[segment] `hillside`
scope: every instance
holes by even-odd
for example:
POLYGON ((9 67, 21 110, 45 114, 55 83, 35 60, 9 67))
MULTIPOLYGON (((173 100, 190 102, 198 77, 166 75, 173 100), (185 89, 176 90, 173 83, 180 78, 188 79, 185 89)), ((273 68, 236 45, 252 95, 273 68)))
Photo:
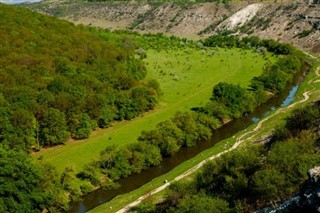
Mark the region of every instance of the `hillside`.
POLYGON ((65 143, 69 138, 78 139, 87 138, 94 129, 108 127, 115 120, 131 119, 154 107, 157 103, 158 83, 153 80, 149 82, 144 79, 146 75, 146 69, 140 58, 135 55, 134 45, 127 40, 125 49, 123 41, 119 38, 111 37, 107 40, 100 37, 98 32, 92 29, 81 27, 75 27, 72 23, 33 12, 27 9, 0 4, 0 178, 0 212, 60 212, 67 209, 70 201, 93 189, 91 185, 84 183, 74 186, 69 185, 75 178, 72 168, 67 168, 62 174, 57 172, 55 167, 41 161, 34 163, 30 155, 32 148, 36 151, 42 147, 47 147, 65 143))
POLYGON ((256 4, 255 1, 243 1, 231 2, 227 5, 219 3, 191 3, 188 1, 183 1, 175 3, 163 3, 123 2, 119 1, 111 2, 71 3, 68 1, 59 2, 47 0, 39 4, 29 5, 28 7, 41 12, 69 20, 77 24, 81 23, 83 24, 112 29, 123 29, 127 28, 142 32, 162 33, 190 38, 200 38, 208 36, 222 30, 231 30, 242 35, 255 35, 267 39, 272 39, 292 44, 305 49, 309 49, 315 52, 320 52, 320 19, 319 12, 320 4, 308 4, 303 1, 283 1, 279 2, 259 1, 256 4))
POLYGON ((72 23, 35 13, 23 8, 8 6, 0 4, 0 42, 1 46, 0 59, 0 97, 1 113, 0 142, 15 148, 30 151, 31 146, 51 146, 64 143, 71 137, 75 139, 88 138, 91 132, 98 127, 107 128, 113 120, 131 119, 155 107, 157 90, 143 80, 146 74, 146 70, 141 60, 135 56, 133 44, 127 43, 127 48, 123 49, 121 41, 111 38, 107 41, 99 37, 98 33, 81 27, 75 27, 72 23))

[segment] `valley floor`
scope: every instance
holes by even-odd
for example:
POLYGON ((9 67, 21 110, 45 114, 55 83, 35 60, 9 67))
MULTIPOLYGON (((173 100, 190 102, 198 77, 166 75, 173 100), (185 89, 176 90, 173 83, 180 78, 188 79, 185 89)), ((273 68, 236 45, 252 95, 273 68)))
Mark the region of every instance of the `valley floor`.
MULTIPOLYGON (((154 128, 156 124, 171 117, 178 111, 188 111, 193 107, 197 107, 201 106, 207 102, 211 95, 213 86, 221 81, 247 86, 252 78, 259 75, 262 71, 262 68, 267 61, 260 55, 251 51, 240 51, 237 49, 209 49, 205 52, 197 49, 182 49, 177 51, 173 50, 159 52, 155 50, 148 50, 145 62, 147 66, 148 74, 147 78, 153 79, 157 79, 160 83, 163 95, 160 99, 160 104, 156 109, 146 113, 140 117, 132 119, 131 121, 122 121, 107 129, 100 129, 96 131, 87 140, 74 141, 70 141, 63 145, 41 150, 40 152, 34 154, 34 158, 39 158, 57 167, 60 172, 67 166, 71 166, 77 171, 81 170, 83 166, 98 157, 100 152, 108 146, 115 145, 123 145, 135 142, 142 131, 154 128), (214 55, 208 56, 209 53, 214 55)), ((270 61, 272 57, 268 55, 270 61)))

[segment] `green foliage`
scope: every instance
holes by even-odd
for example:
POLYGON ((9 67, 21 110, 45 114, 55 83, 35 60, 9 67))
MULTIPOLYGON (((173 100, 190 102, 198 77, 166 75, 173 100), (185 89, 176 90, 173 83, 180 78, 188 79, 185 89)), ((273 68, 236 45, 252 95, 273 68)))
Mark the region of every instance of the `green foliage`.
POLYGON ((291 81, 294 75, 295 74, 300 71, 303 67, 304 59, 299 56, 301 55, 293 53, 287 56, 278 60, 275 64, 267 66, 264 71, 264 73, 260 76, 253 78, 251 85, 252 89, 264 89, 273 92, 279 92, 283 90, 288 81, 291 81))
POLYGON ((274 145, 268 159, 268 163, 272 165, 279 171, 285 175, 288 183, 287 190, 290 190, 290 186, 295 188, 297 184, 301 184, 305 178, 306 171, 312 166, 320 163, 320 158, 319 154, 315 152, 314 148, 316 139, 315 135, 311 132, 307 131, 301 131, 297 137, 288 140, 284 143, 278 143, 274 145))
POLYGON ((64 189, 62 183, 61 185, 61 181, 62 177, 52 165, 40 162, 40 164, 42 172, 41 184, 38 188, 43 191, 47 193, 47 197, 46 198, 48 203, 46 207, 49 211, 53 212, 60 211, 68 209, 68 204, 70 201, 69 197, 64 189))
POLYGON ((243 150, 229 153, 216 160, 205 165, 203 171, 197 175, 196 180, 196 188, 205 190, 209 194, 213 196, 220 196, 225 199, 232 201, 246 194, 246 189, 248 186, 249 178, 253 173, 256 169, 260 167, 259 157, 260 151, 255 147, 250 147, 250 149, 243 150))
MULTIPOLYGON (((0 38, 2 50, 0 60, 0 122, 0 143, 28 151, 32 144, 38 142, 42 145, 49 146, 63 143, 71 136, 76 139, 87 138, 97 123, 102 128, 108 127, 113 120, 131 119, 154 107, 157 103, 156 96, 160 94, 159 84, 154 80, 143 82, 147 71, 137 56, 145 58, 144 54, 135 52, 136 44, 127 36, 113 37, 95 29, 87 29, 83 27, 74 27, 72 24, 29 12, 23 9, 0 5, 0 12, 4 18, 0 20, 0 38)), ((237 86, 221 83, 214 88, 212 100, 201 113, 177 113, 172 119, 161 122, 153 130, 142 132, 139 143, 118 148, 110 147, 101 153, 99 159, 90 164, 86 165, 78 177, 89 180, 93 185, 103 184, 100 178, 101 173, 105 175, 105 179, 116 180, 150 167, 159 165, 163 157, 172 156, 183 146, 192 147, 198 142, 209 138, 213 129, 220 125, 219 120, 238 117, 243 113, 249 111, 254 107, 257 95, 237 86)), ((71 185, 75 175, 73 169, 68 168, 60 175, 53 169, 48 166, 41 171, 45 176, 33 176, 42 180, 41 187, 34 182, 27 183, 28 187, 34 186, 35 190, 42 189, 47 195, 41 195, 36 205, 44 203, 55 208, 67 209, 68 200, 78 198, 88 187, 78 188, 71 185), (63 191, 68 189, 70 197, 63 191), (41 198, 48 199, 42 202, 41 198)), ((257 166, 252 159, 256 160, 254 153, 229 160, 234 164, 228 164, 227 173, 216 174, 220 186, 214 186, 228 199, 241 196, 250 184, 249 177, 257 166)), ((159 34, 155 36, 140 36, 144 44, 143 48, 165 49, 172 44, 172 48, 195 45, 195 43, 173 37, 167 38, 159 34)), ((290 47, 269 41, 250 40, 251 44, 234 37, 227 41, 222 40, 227 47, 237 47, 250 48, 256 43, 257 47, 263 47, 277 54, 287 54, 291 51, 290 47)), ((228 208, 224 201, 196 195, 192 198, 204 204, 190 206, 185 198, 178 199, 176 204, 183 210, 190 211, 201 208, 209 210, 220 204, 222 209, 228 208)), ((302 63, 298 58, 285 58, 286 61, 266 70, 274 73, 279 70, 287 75, 295 72, 291 70, 300 68, 302 63)), ((268 85, 268 81, 259 81, 263 89, 274 88, 268 85)), ((25 201, 28 208, 35 204, 25 201)), ((204 49, 203 45, 199 43, 196 48, 204 49)), ((300 167, 303 172, 305 164, 300 167)), ((281 77, 280 86, 284 82, 281 77)), ((191 196, 184 196, 189 200, 191 196)))
POLYGON ((286 185, 286 180, 284 174, 273 168, 269 169, 266 169, 261 171, 257 171, 252 178, 253 183, 253 187, 254 193, 260 195, 263 199, 268 200, 277 199, 279 196, 284 194, 284 188, 286 185))
POLYGON ((142 132, 138 143, 134 143, 123 147, 110 146, 100 153, 100 158, 90 164, 86 165, 83 171, 79 173, 79 177, 89 180, 94 183, 96 182, 96 175, 98 170, 112 180, 117 180, 132 174, 141 172, 141 170, 146 169, 150 167, 159 165, 163 157, 172 156, 183 146, 187 146, 188 147, 196 145, 197 142, 204 140, 208 140, 212 134, 212 130, 218 126, 219 122, 215 119, 201 113, 179 112, 170 120, 168 120, 159 123, 155 129, 142 132))
POLYGON ((162 159, 159 149, 155 146, 143 143, 136 143, 126 147, 118 148, 114 146, 107 147, 104 151, 101 152, 99 160, 93 163, 86 166, 81 174, 82 177, 86 179, 93 179, 95 175, 90 175, 90 170, 98 171, 93 168, 98 167, 106 176, 112 180, 116 180, 127 176, 134 173, 138 173, 142 170, 150 167, 159 165, 162 159))
POLYGON ((228 203, 222 199, 209 197, 202 194, 198 195, 198 194, 182 200, 174 211, 174 212, 185 213, 195 213, 193 212, 202 213, 212 212, 219 213, 227 213, 232 211, 228 208, 228 203))
POLYGON ((213 89, 213 94, 211 98, 212 101, 215 101, 219 103, 224 105, 230 112, 232 116, 236 118, 238 117, 245 112, 249 112, 253 110, 255 103, 255 101, 253 95, 248 91, 242 88, 238 85, 234 85, 225 83, 220 83, 216 85, 215 85, 213 89))
POLYGON ((204 107, 200 108, 194 108, 193 110, 204 113, 210 116, 218 119, 221 121, 222 121, 225 119, 229 119, 231 116, 229 111, 225 105, 223 103, 215 101, 209 101, 204 107))
POLYGON ((67 131, 66 119, 64 113, 63 113, 58 110, 53 108, 49 108, 47 112, 44 113, 43 118, 43 119, 40 124, 39 140, 41 145, 51 146, 63 143, 68 139, 69 135, 67 131))
POLYGON ((195 191, 195 189, 193 185, 188 183, 189 182, 176 182, 169 186, 169 192, 166 196, 166 201, 167 201, 166 205, 173 206, 175 207, 176 206, 183 200, 192 196, 195 191))
POLYGON ((99 171, 97 167, 96 162, 95 162, 88 164, 84 165, 84 167, 82 171, 78 174, 77 173, 77 177, 82 178, 80 179, 85 179, 89 180, 92 185, 97 186, 100 184, 99 175, 99 171))
POLYGON ((60 179, 60 183, 65 190, 70 190, 71 188, 72 181, 75 179, 75 175, 74 170, 72 167, 66 167, 62 174, 61 175, 60 179))
POLYGON ((192 113, 188 112, 180 113, 182 112, 177 112, 174 117, 170 120, 165 121, 161 122, 157 125, 156 129, 148 131, 143 131, 140 136, 138 140, 142 142, 149 143, 158 147, 159 147, 162 156, 171 156, 179 150, 181 146, 190 147, 196 145, 197 142, 208 139, 212 135, 211 131, 219 125, 219 122, 213 118, 207 116, 203 114, 192 113))
POLYGON ((93 129, 91 125, 90 118, 87 114, 83 113, 85 114, 79 114, 69 118, 69 126, 71 134, 72 137, 76 139, 81 139, 88 138, 92 130, 93 129))
POLYGON ((297 132, 298 134, 300 130, 305 130, 313 128, 315 128, 318 123, 319 125, 320 114, 320 110, 319 106, 315 105, 314 107, 305 108, 296 110, 292 115, 293 116, 288 117, 286 121, 286 129, 288 129, 293 135, 297 135, 297 132))
POLYGON ((263 88, 264 89, 273 92, 279 92, 283 90, 284 89, 289 77, 288 76, 287 74, 280 70, 275 67, 274 67, 269 70, 265 72, 260 76, 253 79, 252 82, 252 88, 255 89, 263 88))
POLYGON ((207 140, 210 138, 212 129, 216 128, 219 124, 220 123, 211 118, 202 114, 188 113, 184 112, 186 113, 177 112, 173 118, 172 119, 172 120, 181 131, 182 129, 183 135, 183 146, 190 147, 195 146, 197 142, 201 141, 202 140, 207 140))
POLYGON ((99 31, 82 27, 76 27, 71 23, 29 11, 23 8, 0 4, 1 19, 0 40, 1 49, 0 58, 0 101, 1 107, 9 107, 7 113, 1 113, 1 120, 6 121, 1 130, 0 143, 29 150, 31 146, 37 143, 37 136, 41 145, 50 146, 63 143, 67 140, 69 135, 76 139, 88 138, 96 123, 103 128, 108 127, 113 120, 131 119, 154 107, 157 102, 155 97, 158 91, 143 81, 146 74, 146 70, 141 60, 135 57, 135 45, 129 41, 120 41, 115 38, 111 38, 107 41, 99 36, 99 31), (20 126, 16 124, 16 117, 23 119, 20 126))
MULTIPOLYGON (((84 164, 88 163, 97 157, 101 151, 110 145, 117 145, 121 146, 135 142, 142 130, 149 130, 153 128, 161 121, 170 119, 178 111, 186 111, 195 106, 203 106, 211 96, 212 92, 212 87, 222 79, 229 83, 235 83, 247 87, 251 78, 260 74, 265 63, 269 60, 273 61, 276 58, 267 53, 265 59, 261 55, 257 55, 251 50, 242 50, 234 49, 226 50, 219 48, 209 48, 199 49, 193 41, 175 37, 168 37, 161 35, 140 35, 136 33, 128 32, 110 32, 106 30, 102 30, 93 29, 104 39, 108 41, 116 41, 118 46, 133 48, 129 45, 133 45, 146 50, 148 56, 144 61, 148 69, 147 82, 137 87, 145 85, 150 88, 150 94, 161 94, 159 84, 154 80, 148 79, 157 79, 161 84, 161 89, 164 95, 158 98, 161 100, 161 105, 155 107, 155 110, 145 115, 143 114, 137 119, 130 121, 130 125, 126 125, 127 122, 116 123, 112 121, 105 121, 106 126, 112 126, 115 131, 103 130, 91 135, 89 139, 82 143, 70 143, 66 146, 61 146, 48 152, 44 151, 35 155, 43 155, 46 160, 56 166, 62 172, 66 161, 73 165, 78 172, 84 164), (72 155, 73 161, 69 162, 72 155), (204 63, 201 59, 205 59, 204 63)), ((87 99, 89 112, 85 112, 90 116, 97 117, 98 121, 92 121, 93 129, 95 124, 104 125, 102 121, 104 118, 100 114, 104 114, 104 109, 108 110, 106 115, 115 116, 117 112, 117 107, 108 107, 106 103, 110 102, 115 103, 117 97, 109 93, 95 96, 89 96, 87 99), (95 100, 99 100, 103 105, 103 110, 95 110, 95 100)), ((214 128, 220 125, 216 118, 212 118, 216 124, 214 128)), ((221 120, 226 122, 231 116, 221 120)), ((202 127, 201 130, 208 131, 202 127)), ((89 79, 87 75, 85 79, 89 79)))
POLYGON ((4 144, 8 144, 12 148, 26 151, 27 153, 30 149, 30 146, 35 143, 36 125, 34 118, 30 112, 24 109, 19 109, 13 112, 7 107, 0 107, 0 140, 4 144))
POLYGON ((102 159, 103 165, 107 165, 107 166, 103 168, 111 179, 116 180, 121 178, 126 177, 132 173, 132 166, 129 161, 129 160, 133 158, 132 154, 129 150, 125 149, 122 149, 114 151, 114 153, 111 152, 107 150, 106 152, 108 152, 107 156, 103 155, 105 153, 102 153, 101 157, 106 159, 102 159), (111 157, 110 154, 110 152, 111 153, 111 157))
POLYGON ((251 89, 257 90, 262 89, 277 93, 283 90, 288 81, 292 79, 294 74, 301 71, 305 61, 303 56, 301 52, 297 50, 293 47, 288 44, 282 44, 273 40, 262 40, 257 37, 246 37, 241 40, 238 36, 232 35, 228 35, 228 33, 223 33, 212 36, 204 40, 203 43, 205 46, 214 47, 223 47, 232 48, 236 47, 240 48, 253 49, 259 53, 264 54, 266 50, 275 54, 282 56, 276 63, 266 67, 262 75, 257 77, 253 78, 251 85, 251 89))
POLYGON ((149 143, 156 146, 160 149, 162 155, 165 156, 170 156, 177 152, 181 146, 183 142, 183 134, 182 132, 172 121, 168 120, 169 121, 165 121, 158 124, 156 129, 154 130, 148 131, 144 131, 141 133, 141 137, 139 137, 138 141, 144 141, 145 143, 149 143))
POLYGON ((47 197, 46 193, 42 192, 40 187, 42 179, 41 172, 40 168, 32 164, 30 159, 24 153, 6 149, 0 145, 0 208, 2 212, 40 212, 46 202, 47 197))
MULTIPOLYGON (((56 205, 55 200, 57 199, 58 193, 57 192, 61 193, 61 188, 52 180, 60 176, 54 174, 52 171, 48 173, 51 167, 42 167, 34 165, 29 157, 24 153, 20 151, 15 151, 0 145, 0 208, 1 212, 40 212, 45 208, 51 207, 52 209, 60 208, 63 201, 61 198, 59 205, 56 205)), ((65 195, 60 195, 60 198, 64 197, 65 200, 65 195)), ((63 205, 69 202, 67 199, 63 205)))
MULTIPOLYGON (((278 134, 268 146, 254 145, 240 148, 234 151, 228 153, 215 160, 204 165, 202 171, 197 174, 194 180, 186 184, 175 184, 168 193, 167 197, 161 204, 157 206, 157 210, 163 212, 200 212, 215 205, 213 201, 219 203, 219 206, 223 207, 222 212, 231 211, 227 207, 237 208, 238 211, 250 212, 254 209, 260 208, 275 201, 278 201, 296 193, 299 188, 307 179, 307 171, 311 168, 320 163, 320 158, 317 141, 320 139, 317 133, 319 130, 319 103, 316 104, 294 111, 291 117, 287 119, 285 127, 287 136, 278 141, 278 134), (296 125, 291 130, 291 122, 298 118, 302 118, 305 114, 307 122, 312 120, 311 125, 305 126, 303 120, 301 125, 296 125), (218 197, 225 200, 216 200, 218 197)), ((285 131, 281 130, 279 134, 285 131)))
POLYGON ((144 143, 135 143, 131 145, 129 145, 129 150, 130 150, 135 154, 139 156, 140 155, 144 159, 142 169, 145 169, 154 166, 160 165, 160 163, 162 159, 160 152, 160 150, 155 146, 144 143))
POLYGON ((114 120, 115 116, 115 110, 113 109, 107 108, 105 108, 101 110, 101 115, 98 121, 98 126, 101 128, 105 128, 110 126, 110 122, 114 120))

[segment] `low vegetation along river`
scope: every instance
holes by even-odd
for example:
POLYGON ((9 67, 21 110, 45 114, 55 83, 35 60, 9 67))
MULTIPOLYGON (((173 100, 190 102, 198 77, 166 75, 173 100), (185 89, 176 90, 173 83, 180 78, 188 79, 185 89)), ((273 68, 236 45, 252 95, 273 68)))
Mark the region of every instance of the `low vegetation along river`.
POLYGON ((285 90, 261 106, 255 109, 255 111, 240 118, 232 121, 226 124, 214 131, 210 140, 198 143, 197 146, 189 148, 181 148, 180 151, 170 158, 164 158, 160 166, 147 169, 143 171, 139 174, 135 174, 120 180, 119 182, 121 186, 116 189, 107 190, 99 189, 84 196, 81 201, 71 203, 70 209, 66 212, 71 213, 82 213, 94 208, 95 207, 109 201, 116 196, 122 194, 127 193, 140 187, 155 178, 166 173, 183 162, 195 156, 201 152, 212 147, 213 145, 222 140, 230 137, 240 131, 245 129, 255 122, 259 121, 263 117, 280 106, 286 106, 291 103, 300 83, 301 83, 303 78, 302 75, 297 75, 291 84, 288 84, 285 90))

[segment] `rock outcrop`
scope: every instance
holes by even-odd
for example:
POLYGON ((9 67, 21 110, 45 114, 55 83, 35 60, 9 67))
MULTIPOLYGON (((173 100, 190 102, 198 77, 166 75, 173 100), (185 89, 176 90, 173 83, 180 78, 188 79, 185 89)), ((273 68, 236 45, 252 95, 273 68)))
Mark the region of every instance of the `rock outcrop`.
POLYGON ((293 204, 290 208, 291 209, 297 212, 320 212, 320 167, 314 167, 308 171, 308 182, 306 183, 306 187, 302 189, 299 195, 300 197, 299 201, 293 204))
POLYGON ((249 5, 246 7, 235 13, 231 16, 216 27, 216 30, 234 30, 245 25, 247 23, 251 21, 256 15, 259 10, 263 7, 265 5, 260 3, 260 4, 256 3, 258 4, 253 4, 249 5))

